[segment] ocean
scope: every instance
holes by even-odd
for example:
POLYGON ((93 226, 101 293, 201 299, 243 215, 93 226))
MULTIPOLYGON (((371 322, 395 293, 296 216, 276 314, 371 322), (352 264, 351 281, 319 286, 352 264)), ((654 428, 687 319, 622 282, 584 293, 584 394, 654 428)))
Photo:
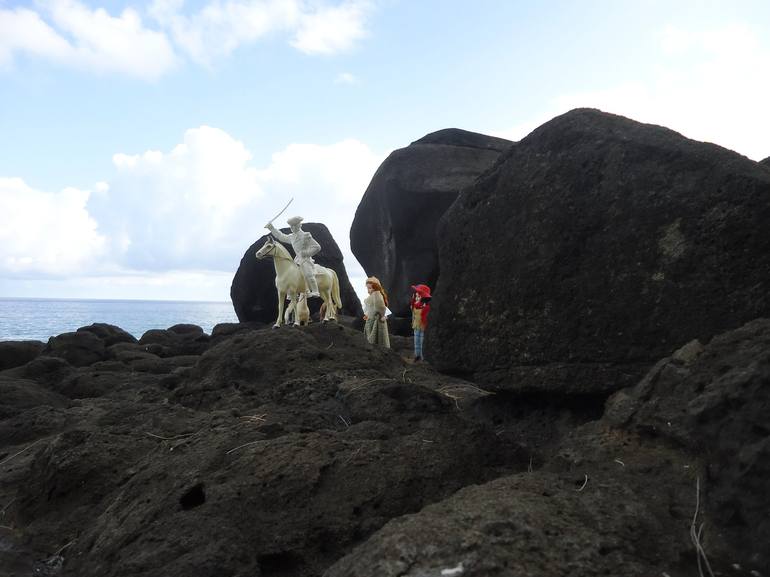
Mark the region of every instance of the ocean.
POLYGON ((50 337, 95 323, 106 323, 118 326, 138 338, 148 329, 165 329, 176 324, 184 323, 199 325, 208 334, 217 323, 238 321, 230 302, 150 301, 138 300, 94 300, 5 298, 0 297, 0 340, 37 340, 46 341, 50 337))

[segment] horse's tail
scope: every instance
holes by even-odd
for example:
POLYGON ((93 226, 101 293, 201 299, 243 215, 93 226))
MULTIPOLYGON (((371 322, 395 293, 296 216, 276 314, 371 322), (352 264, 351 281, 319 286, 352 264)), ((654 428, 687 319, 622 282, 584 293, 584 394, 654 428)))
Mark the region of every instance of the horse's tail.
POLYGON ((342 303, 340 293, 340 285, 336 271, 330 268, 332 275, 332 295, 334 303, 336 308, 342 310, 342 303))

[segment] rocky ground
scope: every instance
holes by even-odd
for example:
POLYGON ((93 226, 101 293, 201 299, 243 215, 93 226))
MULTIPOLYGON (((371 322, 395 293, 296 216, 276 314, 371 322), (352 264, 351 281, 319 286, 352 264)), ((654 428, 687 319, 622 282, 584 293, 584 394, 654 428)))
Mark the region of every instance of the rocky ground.
POLYGON ((147 333, 138 341, 115 326, 94 325, 38 343, 1 343, 0 393, 0 576, 255 576, 638 575, 693 576, 706 573, 706 559, 715 575, 768 575, 770 439, 767 416, 770 402, 770 321, 756 321, 705 344, 694 342, 659 362, 643 381, 608 398, 493 394, 409 360, 410 340, 394 335, 394 351, 371 347, 357 330, 334 323, 272 330, 256 323, 219 325, 210 336, 190 324, 147 333))

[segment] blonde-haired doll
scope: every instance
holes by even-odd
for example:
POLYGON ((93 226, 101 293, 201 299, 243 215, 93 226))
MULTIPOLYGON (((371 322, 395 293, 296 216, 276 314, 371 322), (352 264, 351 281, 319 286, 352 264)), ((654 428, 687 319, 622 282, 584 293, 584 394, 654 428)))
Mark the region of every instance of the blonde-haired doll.
POLYGON ((368 342, 390 348, 389 337, 386 318, 386 313, 388 301, 387 295, 380 282, 376 277, 370 277, 366 279, 366 287, 369 294, 364 300, 364 320, 366 321, 364 331, 368 342))

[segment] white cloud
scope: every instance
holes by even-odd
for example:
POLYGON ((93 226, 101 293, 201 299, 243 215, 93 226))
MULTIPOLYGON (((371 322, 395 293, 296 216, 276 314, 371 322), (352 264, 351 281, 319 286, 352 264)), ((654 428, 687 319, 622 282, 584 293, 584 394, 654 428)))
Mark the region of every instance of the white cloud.
POLYGON ((130 271, 207 270, 234 273, 245 249, 257 238, 266 232, 262 227, 290 197, 295 199, 289 212, 302 215, 306 220, 325 223, 343 252, 347 268, 360 269, 349 248, 349 230, 357 205, 371 178, 384 156, 374 153, 361 142, 351 139, 328 145, 293 144, 274 154, 265 166, 257 167, 245 146, 221 130, 204 126, 186 131, 183 142, 167 153, 150 150, 138 155, 116 154, 113 158, 117 173, 108 182, 99 183, 87 206, 99 225, 99 230, 108 240, 110 263, 105 262, 104 271, 126 270, 130 271))
MULTIPOLYGON (((386 156, 375 153, 360 141, 349 139, 331 145, 293 144, 273 155, 271 164, 259 173, 265 190, 269 190, 271 207, 279 207, 284 199, 296 198, 289 212, 303 216, 306 221, 321 222, 327 226, 343 253, 348 274, 364 273, 349 247, 349 233, 356 209, 374 173, 386 156)), ((273 216, 268 214, 266 220, 273 216)))
POLYGON ((46 286, 57 287, 59 296, 129 298, 197 298, 228 300, 229 283, 247 247, 266 232, 263 226, 290 197, 295 198, 290 210, 275 223, 285 227, 285 219, 297 213, 307 221, 325 223, 342 251, 349 276, 362 281, 365 275, 349 248, 349 231, 359 200, 384 157, 357 140, 349 139, 327 145, 291 144, 258 167, 245 145, 222 130, 204 126, 186 131, 181 143, 166 152, 151 149, 139 154, 116 153, 113 157, 115 170, 111 176, 94 184, 92 192, 68 188, 56 194, 35 190, 18 178, 0 178, 0 275, 8 289, 32 291, 31 279, 39 279, 46 286))
POLYGON ((59 275, 80 271, 94 263, 104 253, 105 239, 97 231, 97 225, 86 209, 90 192, 67 187, 59 193, 49 193, 34 189, 19 178, 0 178, 0 276, 59 275))
POLYGON ((366 36, 365 23, 370 7, 369 3, 362 0, 351 0, 336 6, 298 0, 234 0, 209 2, 196 12, 189 14, 184 13, 184 0, 155 0, 148 11, 164 27, 170 30, 175 42, 194 60, 208 66, 217 58, 228 55, 239 46, 252 43, 273 33, 286 33, 292 36, 291 45, 306 54, 330 54, 350 49, 359 40, 366 36))
POLYGON ((770 117, 767 113, 767 104, 770 100, 770 74, 762 74, 770 61, 770 46, 747 24, 731 24, 720 28, 702 31, 694 31, 668 26, 661 33, 658 65, 649 78, 630 83, 577 93, 566 94, 553 100, 547 110, 536 119, 498 132, 503 137, 519 140, 534 128, 556 115, 577 107, 591 107, 626 116, 639 121, 666 126, 694 139, 712 142, 758 160, 770 155, 770 144, 766 136, 770 133, 770 117))
POLYGON ((244 235, 256 225, 250 221, 263 193, 257 171, 251 164, 251 156, 243 144, 221 130, 204 126, 186 131, 183 141, 167 153, 150 150, 138 155, 116 154, 112 158, 117 171, 108 184, 109 191, 93 196, 88 208, 99 223, 99 228, 110 240, 111 254, 118 265, 134 270, 204 269, 228 270, 238 260, 243 249, 244 235))
POLYGON ((93 10, 74 0, 50 0, 41 3, 42 13, 24 8, 0 9, 0 64, 10 65, 18 53, 39 57, 65 65, 97 72, 116 72, 147 79, 157 78, 172 68, 177 63, 173 50, 164 33, 145 28, 136 10, 127 8, 117 17, 110 16, 103 8, 93 10))
POLYGON ((216 58, 228 55, 239 46, 253 42, 272 32, 291 28, 298 19, 300 4, 295 0, 238 1, 234 0, 223 2, 216 1, 205 5, 197 12, 190 15, 183 13, 183 0, 155 0, 150 8, 150 14, 163 26, 169 30, 175 42, 195 61, 208 65, 216 58))
POLYGON ((367 2, 358 2, 350 1, 337 6, 323 7, 314 12, 300 14, 299 25, 291 44, 299 50, 307 54, 330 54, 350 49, 355 42, 365 37, 366 33, 364 25, 365 16, 370 7, 367 2))
POLYGON ((40 0, 36 8, 0 9, 0 66, 11 66, 19 54, 40 58, 63 65, 100 73, 113 72, 151 80, 161 76, 178 65, 178 59, 169 37, 181 51, 200 64, 210 65, 218 58, 227 56, 240 46, 253 43, 270 35, 280 33, 290 38, 290 44, 305 54, 332 54, 350 49, 358 41, 366 36, 366 20, 372 5, 368 0, 348 0, 337 5, 301 0, 213 0, 196 11, 185 11, 184 0, 154 0, 146 11, 160 28, 156 30, 146 27, 138 11, 130 7, 123 10, 119 16, 112 16, 103 8, 92 9, 77 0, 40 0))

